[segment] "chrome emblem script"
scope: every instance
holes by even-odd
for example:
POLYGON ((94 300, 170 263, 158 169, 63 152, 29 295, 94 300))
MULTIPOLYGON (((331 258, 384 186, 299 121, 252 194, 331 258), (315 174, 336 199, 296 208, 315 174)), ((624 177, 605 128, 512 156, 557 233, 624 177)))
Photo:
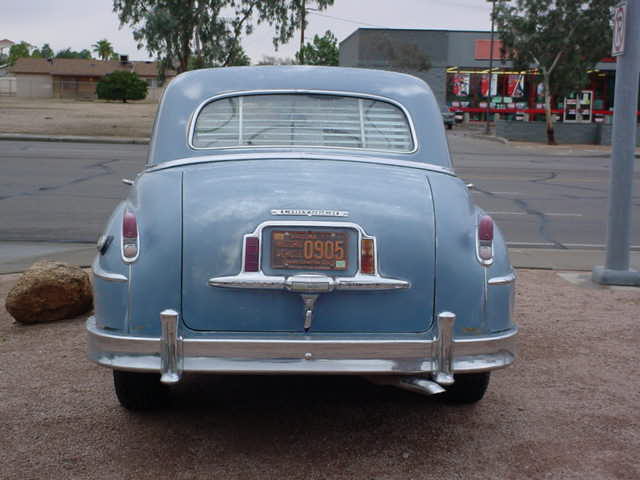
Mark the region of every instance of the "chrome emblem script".
POLYGON ((349 211, 330 210, 324 209, 271 209, 271 215, 284 216, 304 216, 337 217, 349 217, 349 211))

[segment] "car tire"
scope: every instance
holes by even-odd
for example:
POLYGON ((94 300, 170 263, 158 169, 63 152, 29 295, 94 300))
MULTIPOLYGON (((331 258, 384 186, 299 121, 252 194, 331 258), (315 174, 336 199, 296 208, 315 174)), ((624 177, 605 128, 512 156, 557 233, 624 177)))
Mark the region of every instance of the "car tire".
POLYGON ((452 123, 448 123, 450 124, 447 124, 447 129, 451 130, 453 128, 453 124, 452 123))
POLYGON ((152 410, 160 407, 166 404, 168 397, 168 387, 160 382, 160 375, 155 373, 121 371, 115 370, 113 372, 114 384, 116 395, 121 405, 128 410, 137 411, 152 410))
POLYGON ((459 404, 472 404, 481 400, 487 390, 490 378, 490 372, 479 372, 481 373, 460 374, 454 375, 454 382, 452 386, 447 387, 441 398, 448 403, 459 404))

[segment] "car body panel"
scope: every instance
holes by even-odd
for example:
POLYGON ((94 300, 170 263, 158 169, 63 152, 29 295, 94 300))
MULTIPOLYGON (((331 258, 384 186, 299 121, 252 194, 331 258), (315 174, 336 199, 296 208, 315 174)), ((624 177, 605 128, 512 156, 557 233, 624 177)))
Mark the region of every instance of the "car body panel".
MULTIPOLYGON (((434 249, 432 201, 428 183, 424 172, 385 166, 354 164, 336 161, 280 160, 259 160, 253 161, 192 166, 184 171, 184 206, 185 212, 183 266, 183 314, 186 325, 197 330, 303 332, 302 304, 298 295, 287 292, 258 292, 212 288, 207 283, 208 278, 238 274, 241 268, 243 236, 252 232, 265 220, 278 221, 285 226, 296 221, 332 222, 337 227, 351 223, 359 225, 377 240, 380 272, 383 276, 411 280, 411 289, 389 292, 330 292, 318 299, 314 323, 310 333, 331 331, 358 332, 418 332, 430 328, 433 311, 433 277, 434 249), (336 218, 307 215, 279 217, 271 214, 271 209, 311 209, 318 206, 349 212, 347 217, 336 218), (208 196, 212 201, 205 203, 200 200, 208 196)), ((262 269, 267 275, 304 273, 297 270, 286 271, 270 269, 269 234, 262 237, 262 269)), ((350 271, 331 273, 338 276, 353 275, 357 266, 357 257, 353 251, 350 271)), ((356 244, 353 240, 349 242, 355 251, 356 244)))

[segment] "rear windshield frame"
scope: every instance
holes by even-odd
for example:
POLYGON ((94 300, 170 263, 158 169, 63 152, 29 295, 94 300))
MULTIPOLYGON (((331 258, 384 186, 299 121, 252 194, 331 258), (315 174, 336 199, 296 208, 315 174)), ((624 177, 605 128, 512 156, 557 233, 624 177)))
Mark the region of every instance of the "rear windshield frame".
POLYGON ((415 153, 420 149, 414 126, 413 120, 407 109, 400 103, 390 98, 368 94, 351 92, 320 90, 288 89, 286 90, 256 90, 232 92, 214 96, 202 102, 192 114, 187 134, 187 142, 190 149, 197 150, 219 150, 242 149, 292 149, 303 148, 358 151, 365 152, 379 152, 387 154, 399 154, 403 155, 415 153), (407 151, 356 147, 348 147, 325 145, 243 145, 221 146, 194 146, 195 127, 202 110, 211 103, 226 98, 265 95, 288 95, 301 94, 336 96, 349 98, 373 100, 389 104, 400 109, 406 119, 413 148, 407 151))

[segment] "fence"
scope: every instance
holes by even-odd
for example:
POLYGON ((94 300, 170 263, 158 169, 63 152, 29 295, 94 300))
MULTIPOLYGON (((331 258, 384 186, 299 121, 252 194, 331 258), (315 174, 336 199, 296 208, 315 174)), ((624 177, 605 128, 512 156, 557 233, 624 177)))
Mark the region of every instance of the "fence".
MULTIPOLYGON (((97 81, 84 81, 72 79, 54 80, 49 76, 43 75, 44 76, 20 77, 16 78, 0 77, 0 95, 7 96, 15 96, 25 98, 45 98, 78 99, 90 100, 97 99, 96 90, 97 81)), ((164 87, 148 87, 146 101, 158 102, 161 97, 164 87)))
POLYGON ((16 78, 12 77, 0 77, 0 96, 16 96, 16 78))

